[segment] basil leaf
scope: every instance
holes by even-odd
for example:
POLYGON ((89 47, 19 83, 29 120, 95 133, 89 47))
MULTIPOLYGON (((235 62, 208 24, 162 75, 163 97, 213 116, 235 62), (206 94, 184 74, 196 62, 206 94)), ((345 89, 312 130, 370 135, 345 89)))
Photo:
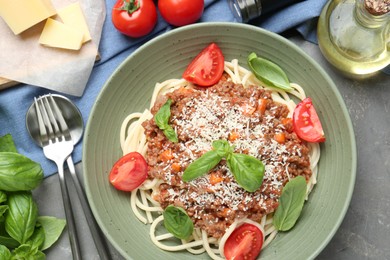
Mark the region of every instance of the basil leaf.
POLYGON ((216 140, 218 141, 213 141, 212 145, 215 151, 222 157, 227 157, 228 155, 229 154, 233 152, 233 150, 228 141, 224 140, 216 140))
POLYGON ((286 231, 291 229, 295 224, 301 213, 306 195, 307 186, 305 177, 298 176, 288 182, 283 189, 281 195, 279 199, 279 205, 274 215, 273 219, 273 223, 278 230, 282 231, 286 231))
POLYGON ((66 221, 62 219, 54 218, 56 217, 44 216, 39 216, 37 220, 37 221, 43 228, 45 235, 45 239, 41 249, 42 251, 45 250, 53 245, 58 239, 63 231, 66 224, 66 221))
MULTIPOLYGON (((8 236, 4 236, 0 235, 0 245, 3 245, 7 247, 8 248, 12 249, 17 247, 21 244, 12 238, 8 236)), ((0 259, 2 259, 1 257, 0 259)))
POLYGON ((15 152, 16 154, 17 150, 15 144, 11 135, 9 134, 3 135, 5 136, 0 137, 0 152, 15 152))
POLYGON ((170 108, 172 101, 171 99, 168 99, 164 105, 162 106, 161 107, 155 115, 154 119, 156 123, 156 125, 160 128, 158 129, 164 130, 168 124, 171 113, 170 112, 170 108))
POLYGON ((232 153, 227 159, 227 163, 229 168, 233 174, 238 184, 248 192, 253 192, 257 190, 261 185, 263 180, 264 172, 264 166, 262 162, 254 157, 249 155, 244 154, 232 153))
POLYGON ((200 157, 190 164, 185 170, 182 176, 182 181, 187 182, 199 177, 207 173, 217 165, 222 160, 222 156, 221 156, 214 150, 212 150, 205 153, 200 157))
POLYGON ((7 196, 6 193, 0 190, 0 203, 2 203, 6 201, 7 200, 7 196))
POLYGON ((155 115, 154 119, 159 129, 163 131, 165 136, 171 141, 174 142, 178 142, 177 134, 176 133, 173 128, 169 125, 169 120, 171 115, 170 108, 172 101, 171 99, 168 99, 166 103, 161 107, 155 115))
POLYGON ((31 245, 32 248, 37 247, 35 248, 41 249, 42 245, 44 244, 45 238, 45 232, 42 226, 38 223, 34 231, 34 232, 30 238, 26 243, 27 244, 31 245))
POLYGON ((163 130, 164 134, 168 139, 169 140, 175 143, 179 141, 178 140, 175 130, 169 125, 167 125, 166 129, 163 130))
POLYGON ((10 250, 5 246, 1 244, 0 245, 0 259, 6 260, 10 260, 12 255, 11 254, 10 250))
POLYGON ((0 223, 4 221, 4 215, 5 213, 8 209, 9 208, 8 205, 0 205, 0 223))
POLYGON ((6 215, 5 222, 5 228, 8 234, 17 241, 22 244, 23 244, 30 238, 34 231, 38 215, 38 211, 37 206, 32 196, 31 192, 18 192, 9 194, 8 199, 8 203, 9 209, 6 215))
POLYGON ((30 246, 32 245, 25 244, 23 244, 21 245, 13 251, 13 255, 12 259, 34 260, 45 260, 46 258, 45 254, 37 249, 37 248, 30 246))
POLYGON ((170 205, 164 210, 163 214, 164 220, 164 225, 167 230, 176 237, 180 239, 187 239, 193 232, 193 223, 190 218, 187 214, 184 209, 170 205))
POLYGON ((287 91, 291 91, 292 89, 289 81, 287 76, 283 70, 276 64, 270 61, 263 58, 259 57, 254 53, 251 53, 248 57, 247 61, 250 68, 257 78, 269 86, 278 88, 287 91))
POLYGON ((0 190, 7 191, 14 191, 31 190, 35 188, 40 184, 43 179, 43 170, 39 164, 20 154, 12 152, 0 152, 0 190))

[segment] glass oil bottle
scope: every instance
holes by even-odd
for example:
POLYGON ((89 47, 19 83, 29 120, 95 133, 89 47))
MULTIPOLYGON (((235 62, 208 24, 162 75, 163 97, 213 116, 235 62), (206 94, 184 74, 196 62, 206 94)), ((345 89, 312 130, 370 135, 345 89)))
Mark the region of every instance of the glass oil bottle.
POLYGON ((320 49, 327 60, 334 66, 348 76, 356 78, 364 78, 369 76, 382 69, 390 64, 390 0, 332 0, 325 5, 320 16, 318 23, 318 41, 320 49))

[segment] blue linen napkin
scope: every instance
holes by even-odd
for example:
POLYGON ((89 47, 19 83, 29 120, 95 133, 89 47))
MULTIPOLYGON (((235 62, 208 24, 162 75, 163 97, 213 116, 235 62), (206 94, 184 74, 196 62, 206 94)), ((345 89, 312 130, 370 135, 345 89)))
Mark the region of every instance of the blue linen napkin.
MULTIPOLYGON (((74 101, 82 113, 84 124, 86 124, 91 109, 97 96, 105 82, 121 62, 135 51, 140 46, 147 41, 175 28, 167 24, 159 15, 157 26, 151 34, 145 37, 138 39, 133 39, 120 34, 113 26, 111 20, 111 10, 115 2, 114 0, 107 0, 106 4, 107 16, 104 25, 99 50, 101 56, 101 60, 95 64, 86 88, 82 97, 78 97, 66 96, 74 101)), ((35 97, 49 93, 49 91, 45 89, 29 85, 20 84, 20 85, 4 90, 0 92, 0 136, 10 133, 13 137, 19 152, 33 160, 41 164, 44 171, 45 177, 49 176, 57 172, 56 165, 44 157, 42 149, 33 142, 28 133, 25 126, 25 116, 28 109, 32 103, 35 97)), ((283 9, 263 17, 251 21, 250 24, 272 31, 276 33, 281 33, 289 29, 295 28, 308 40, 315 42, 315 20, 319 15, 327 0, 308 0, 296 3, 283 9)), ((230 10, 227 1, 206 0, 204 13, 199 22, 237 22, 230 10)), ((80 162, 82 155, 82 141, 75 147, 73 158, 75 162, 80 162)))

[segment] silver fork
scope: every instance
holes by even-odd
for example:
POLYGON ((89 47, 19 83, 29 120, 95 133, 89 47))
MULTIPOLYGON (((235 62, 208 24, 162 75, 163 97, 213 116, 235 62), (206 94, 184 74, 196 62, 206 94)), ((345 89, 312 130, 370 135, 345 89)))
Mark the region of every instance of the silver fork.
MULTIPOLYGON (((101 260, 106 260, 110 259, 108 247, 103 237, 102 233, 97 224, 89 205, 84 191, 77 176, 71 154, 66 159, 69 171, 70 171, 73 182, 89 227, 91 232, 92 237, 101 260)), ((47 96, 42 97, 48 105, 48 116, 50 121, 54 128, 54 133, 55 133, 62 138, 63 142, 70 142, 73 150, 73 143, 69 128, 60 110, 53 97, 49 94, 48 96, 50 100, 51 106, 50 105, 47 96)), ((60 175, 60 180, 63 179, 61 182, 65 182, 67 180, 60 175)), ((39 115, 37 110, 38 118, 39 121, 39 115)), ((74 231, 73 234, 77 234, 74 231)))
MULTIPOLYGON (((39 99, 34 98, 38 121, 40 134, 44 155, 49 159, 56 163, 58 170, 63 201, 68 230, 69 238, 72 251, 73 259, 78 260, 82 260, 80 246, 78 240, 74 217, 68 192, 64 176, 64 170, 63 166, 66 159, 69 157, 73 150, 73 144, 71 140, 66 138, 62 131, 59 128, 54 116, 52 108, 46 96, 44 96, 39 99)), ((54 101, 53 97, 50 101, 54 101)))

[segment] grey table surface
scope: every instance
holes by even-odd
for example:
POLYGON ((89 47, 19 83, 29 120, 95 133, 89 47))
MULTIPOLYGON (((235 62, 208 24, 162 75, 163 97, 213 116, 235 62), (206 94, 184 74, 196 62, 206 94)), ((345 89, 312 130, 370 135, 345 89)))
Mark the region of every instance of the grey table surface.
MULTIPOLYGON (((333 238, 323 251, 318 255, 317 259, 390 259, 390 126, 390 76, 380 73, 366 80, 354 80, 346 78, 336 71, 323 57, 317 45, 308 42, 295 35, 289 39, 299 46, 324 68, 336 84, 344 100, 351 117, 355 133, 358 153, 356 182, 352 199, 344 220, 333 238)), ((34 196, 37 201, 41 215, 48 215, 65 218, 61 197, 61 193, 57 174, 45 179, 40 187, 33 191, 34 196)), ((80 205, 75 197, 76 191, 70 193, 74 202, 75 212, 83 259, 93 260, 99 258, 80 205)), ((66 228, 56 245, 46 251, 47 259, 72 259, 66 228)), ((113 259, 124 259, 121 255, 110 244, 110 252, 113 259)), ((76 167, 82 180, 82 168, 80 162, 76 167)))

